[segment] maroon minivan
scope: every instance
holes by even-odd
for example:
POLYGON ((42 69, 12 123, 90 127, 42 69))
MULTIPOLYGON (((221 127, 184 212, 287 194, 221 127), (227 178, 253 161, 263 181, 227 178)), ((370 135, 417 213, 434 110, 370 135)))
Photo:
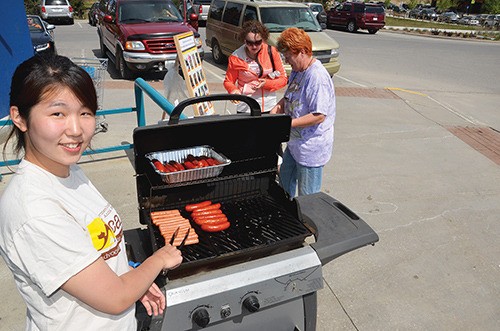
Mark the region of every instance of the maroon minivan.
POLYGON ((330 9, 327 13, 327 27, 342 27, 346 29, 350 32, 355 32, 359 29, 366 29, 370 34, 374 34, 385 26, 385 13, 384 9, 381 5, 359 2, 344 2, 330 9))

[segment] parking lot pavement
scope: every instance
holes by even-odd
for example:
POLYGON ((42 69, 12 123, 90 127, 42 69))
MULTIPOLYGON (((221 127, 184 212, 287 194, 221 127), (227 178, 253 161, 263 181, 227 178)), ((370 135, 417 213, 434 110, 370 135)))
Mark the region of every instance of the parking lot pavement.
MULTIPOLYGON (((403 91, 355 91, 340 82, 338 88, 335 151, 332 159, 325 168, 322 190, 341 201, 367 222, 381 236, 377 245, 362 248, 336 259, 324 267, 325 288, 319 292, 318 330, 497 330, 500 323, 500 260, 500 221, 500 166, 453 134, 448 128, 474 125, 424 96, 403 91)), ((84 159, 82 165, 89 177, 120 213, 128 229, 138 226, 134 173, 130 153, 116 152, 110 155, 84 159)), ((0 306, 1 330, 19 330, 24 328, 25 307, 14 286, 12 276, 1 261, 0 266, 0 297, 7 298, 0 306)), ((135 120, 133 114, 115 119, 110 116, 110 131, 97 137, 96 145, 130 142, 135 120)), ((132 91, 128 89, 106 90, 106 108, 121 107, 134 101, 132 91)), ((158 109, 148 109, 148 123, 159 120, 158 109)), ((8 174, 0 184, 0 193, 10 179, 8 174)))

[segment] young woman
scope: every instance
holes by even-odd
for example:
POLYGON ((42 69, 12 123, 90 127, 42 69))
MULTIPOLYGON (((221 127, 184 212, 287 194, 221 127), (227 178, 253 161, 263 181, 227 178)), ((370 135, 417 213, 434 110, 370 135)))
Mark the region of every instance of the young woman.
POLYGON ((323 167, 329 160, 332 154, 334 138, 334 124, 336 112, 336 102, 333 81, 324 66, 312 56, 312 41, 306 32, 297 28, 289 28, 282 32, 278 40, 278 48, 292 68, 287 89, 283 97, 271 111, 271 113, 285 113, 292 117, 290 138, 283 156, 283 161, 280 168, 280 180, 281 184, 291 197, 294 197, 298 187, 298 195, 305 195, 319 192, 321 188, 323 167))
MULTIPOLYGON (((284 87, 287 82, 287 78, 280 55, 276 49, 269 46, 266 42, 269 36, 269 32, 267 28, 258 21, 253 20, 244 23, 240 35, 240 39, 245 42, 241 47, 234 51, 228 60, 228 66, 224 82, 224 86, 228 93, 235 94, 233 93, 251 96, 260 104, 262 111, 268 112, 273 108, 276 103, 276 91, 284 87)), ((249 107, 244 103, 235 102, 238 103, 237 112, 249 112, 249 107)))
MULTIPOLYGON (((128 264, 121 220, 116 211, 96 189, 76 164, 89 144, 94 133, 97 98, 93 82, 87 73, 65 57, 36 55, 18 66, 12 78, 10 97, 10 117, 14 124, 8 139, 15 138, 14 147, 16 153, 24 152, 23 158, 0 199, 0 253, 13 274, 17 286, 27 306, 26 330, 136 330, 135 302, 140 299, 149 314, 161 314, 165 308, 165 297, 153 281, 162 270, 176 268, 182 261, 181 251, 167 244, 135 269, 131 269, 128 264)), ((7 142, 3 149, 5 157, 7 142)))

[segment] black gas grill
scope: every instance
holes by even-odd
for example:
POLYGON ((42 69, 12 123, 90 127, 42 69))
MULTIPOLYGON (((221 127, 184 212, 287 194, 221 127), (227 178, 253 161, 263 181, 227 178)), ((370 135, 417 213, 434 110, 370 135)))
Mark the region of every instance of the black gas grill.
POLYGON ((226 230, 214 233, 203 231, 192 221, 200 243, 182 247, 183 262, 179 267, 168 272, 167 278, 160 275, 156 282, 165 289, 167 296, 167 310, 164 316, 145 322, 151 329, 166 330, 194 330, 202 328, 213 330, 247 330, 256 328, 293 330, 293 326, 301 330, 315 330, 315 307, 303 305, 322 287, 321 265, 336 257, 352 250, 378 241, 378 237, 369 226, 341 203, 323 193, 291 199, 277 183, 277 152, 282 142, 288 142, 291 120, 287 115, 261 115, 258 104, 251 98, 232 95, 213 95, 182 102, 175 108, 168 122, 139 128, 134 131, 134 149, 140 221, 147 228, 130 230, 125 233, 131 259, 140 262, 166 243, 157 226, 153 224, 150 215, 154 211, 178 209, 185 218, 191 217, 183 208, 188 204, 208 200, 221 203, 221 209, 231 222, 231 226, 226 230), (159 175, 146 155, 153 152, 176 150, 208 145, 230 161, 217 176, 169 184, 159 175), (185 107, 197 102, 237 99, 249 103, 251 114, 200 117, 179 121, 180 114, 185 107), (303 317, 297 319, 298 312, 287 312, 289 304, 299 310, 303 317), (305 238, 315 235, 316 243, 306 245, 305 238), (225 278, 232 285, 220 285, 225 278), (281 319, 284 324, 273 327, 281 319))

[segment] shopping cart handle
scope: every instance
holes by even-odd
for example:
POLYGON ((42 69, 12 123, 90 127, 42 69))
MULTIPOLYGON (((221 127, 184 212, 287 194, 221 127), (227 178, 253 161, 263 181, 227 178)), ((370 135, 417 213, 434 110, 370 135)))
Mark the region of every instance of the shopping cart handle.
POLYGON ((189 105, 210 101, 234 100, 238 100, 247 103, 250 108, 250 112, 251 116, 261 116, 261 111, 260 106, 257 101, 253 98, 245 95, 235 94, 212 94, 205 96, 188 98, 188 99, 182 101, 173 109, 168 122, 169 125, 178 124, 180 116, 183 110, 189 105))

